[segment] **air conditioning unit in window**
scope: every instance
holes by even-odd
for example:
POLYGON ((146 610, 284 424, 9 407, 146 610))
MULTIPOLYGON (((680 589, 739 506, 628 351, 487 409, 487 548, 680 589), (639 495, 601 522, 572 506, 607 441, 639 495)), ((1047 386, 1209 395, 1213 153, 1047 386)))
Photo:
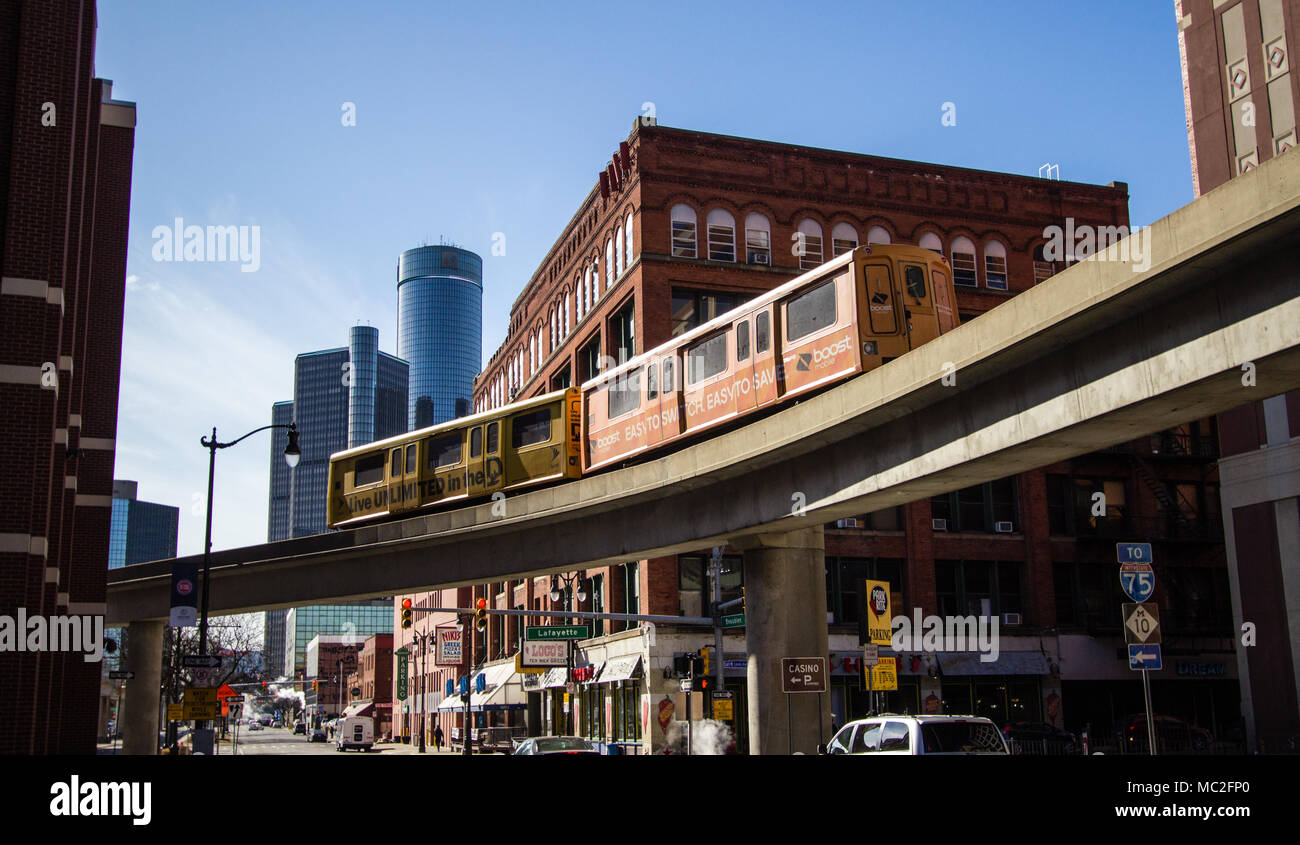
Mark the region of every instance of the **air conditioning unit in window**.
POLYGON ((748 255, 748 263, 758 265, 770 265, 770 254, 763 251, 751 251, 748 255))
POLYGON ((947 531, 948 529, 947 519, 936 519, 932 519, 932 530, 937 531, 947 531))
POLYGON ((995 532, 1000 533, 1013 533, 1013 523, 1010 521, 997 521, 995 524, 995 532))
POLYGON ((837 520, 836 525, 837 528, 857 528, 861 527, 861 523, 859 519, 855 518, 845 518, 837 520))
POLYGON ((1001 624, 1004 626, 1018 626, 1022 624, 1021 613, 1004 613, 1001 617, 1001 624))

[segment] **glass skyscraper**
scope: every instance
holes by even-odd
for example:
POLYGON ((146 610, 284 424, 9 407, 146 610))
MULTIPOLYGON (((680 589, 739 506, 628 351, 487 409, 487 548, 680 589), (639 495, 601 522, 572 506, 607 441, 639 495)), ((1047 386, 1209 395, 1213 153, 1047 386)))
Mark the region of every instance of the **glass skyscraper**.
POLYGON ((408 407, 408 430, 423 428, 467 414, 472 407, 472 384, 482 365, 482 260, 477 254, 454 246, 421 246, 400 253, 397 274, 399 309, 398 355, 410 363, 410 383, 408 407))
MULTIPOLYGON (((273 424, 296 423, 302 453, 297 467, 290 470, 282 456, 288 440, 286 429, 274 429, 270 454, 270 488, 268 508, 268 542, 326 532, 329 458, 333 453, 407 431, 408 363, 378 349, 378 331, 371 326, 354 326, 349 333, 349 346, 301 354, 296 358, 294 400, 272 405, 273 424)), ((316 634, 356 634, 362 637, 392 630, 392 602, 385 600, 269 611, 264 616, 264 646, 267 667, 286 667, 289 676, 302 667, 305 644, 316 634)))
MULTIPOLYGON (((109 569, 145 562, 174 558, 177 552, 179 507, 137 500, 138 484, 135 480, 113 480, 108 565, 109 569)), ((124 629, 114 628, 106 631, 105 636, 112 638, 124 647, 124 629)), ((119 650, 111 659, 105 661, 105 668, 116 668, 124 652, 119 650)))

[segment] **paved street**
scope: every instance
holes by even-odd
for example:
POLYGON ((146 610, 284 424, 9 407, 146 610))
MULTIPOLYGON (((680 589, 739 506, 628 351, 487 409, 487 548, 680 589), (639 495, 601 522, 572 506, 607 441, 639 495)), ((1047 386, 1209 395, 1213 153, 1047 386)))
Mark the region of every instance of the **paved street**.
MULTIPOLYGON (((260 731, 250 731, 244 726, 239 732, 237 753, 241 755, 293 755, 297 756, 318 755, 343 756, 347 755, 362 756, 359 751, 338 752, 332 742, 308 742, 302 734, 295 735, 288 728, 267 728, 260 731)), ((380 743, 364 756, 389 756, 418 754, 418 748, 400 743, 380 743)), ((228 753, 230 744, 223 743, 219 753, 228 753)), ((425 754, 431 755, 437 753, 430 747, 425 754)), ((452 753, 444 749, 441 753, 445 755, 452 753)))

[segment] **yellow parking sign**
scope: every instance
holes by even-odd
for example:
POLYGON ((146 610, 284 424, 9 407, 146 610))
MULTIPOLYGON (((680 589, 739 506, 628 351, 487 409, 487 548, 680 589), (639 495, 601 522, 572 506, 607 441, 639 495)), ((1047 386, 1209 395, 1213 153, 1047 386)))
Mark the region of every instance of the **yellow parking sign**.
POLYGON ((714 718, 717 720, 731 721, 734 717, 733 710, 733 701, 729 699, 714 699, 713 703, 714 713, 714 718))
POLYGON ((878 663, 872 668, 871 687, 872 691, 898 691, 897 657, 880 657, 878 663))
POLYGON ((892 633, 892 618, 889 582, 866 580, 864 594, 867 599, 867 623, 869 642, 878 645, 890 645, 892 633))

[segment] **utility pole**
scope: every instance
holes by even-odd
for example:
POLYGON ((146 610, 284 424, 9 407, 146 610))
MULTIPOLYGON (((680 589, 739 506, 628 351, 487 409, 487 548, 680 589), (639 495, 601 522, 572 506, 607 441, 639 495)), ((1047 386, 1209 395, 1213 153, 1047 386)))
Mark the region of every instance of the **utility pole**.
MULTIPOLYGON (((714 634, 714 673, 715 681, 714 692, 724 690, 724 670, 723 635, 721 624, 721 561, 724 547, 720 546, 712 548, 712 614, 714 634)), ((709 696, 709 718, 714 719, 712 696, 709 696)))

